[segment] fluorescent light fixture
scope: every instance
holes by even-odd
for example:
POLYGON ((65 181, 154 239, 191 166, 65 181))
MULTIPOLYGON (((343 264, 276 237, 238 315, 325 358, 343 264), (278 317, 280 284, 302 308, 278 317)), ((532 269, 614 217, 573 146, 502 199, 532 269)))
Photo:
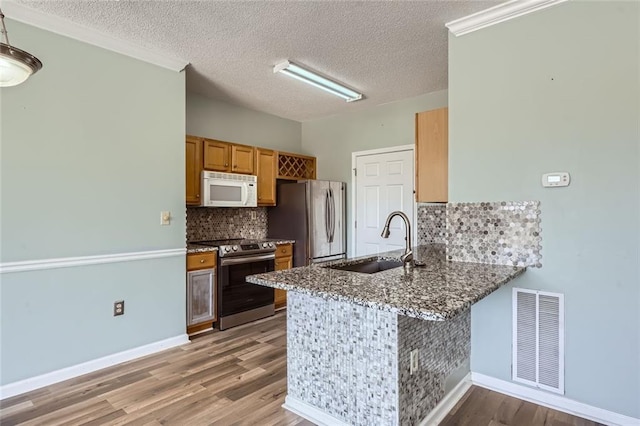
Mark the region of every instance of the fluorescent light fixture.
POLYGON ((289 61, 285 61, 275 66, 273 72, 276 73, 280 72, 281 73, 299 80, 340 97, 344 99, 348 102, 352 102, 362 99, 363 95, 348 88, 338 83, 321 76, 311 71, 289 61))

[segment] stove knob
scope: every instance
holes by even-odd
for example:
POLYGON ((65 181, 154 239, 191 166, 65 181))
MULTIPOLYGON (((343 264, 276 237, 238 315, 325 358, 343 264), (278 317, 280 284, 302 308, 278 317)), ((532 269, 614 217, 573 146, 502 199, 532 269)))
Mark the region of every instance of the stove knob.
POLYGON ((269 242, 268 245, 270 248, 273 248, 274 246, 275 245, 271 242, 269 242))
POLYGON ((224 248, 224 252, 228 253, 231 250, 230 247, 226 246, 224 248))
POLYGON ((232 247, 233 251, 237 251, 238 250, 238 246, 235 245, 232 247))
POLYGON ((263 249, 264 248, 267 248, 268 246, 268 242, 267 244, 266 242, 262 244, 263 249))

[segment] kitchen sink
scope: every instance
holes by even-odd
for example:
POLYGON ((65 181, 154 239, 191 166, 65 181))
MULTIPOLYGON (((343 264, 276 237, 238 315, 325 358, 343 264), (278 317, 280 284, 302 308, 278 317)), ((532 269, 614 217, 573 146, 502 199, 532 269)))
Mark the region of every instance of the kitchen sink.
POLYGON ((376 259, 353 264, 342 265, 328 266, 328 268, 339 270, 371 274, 395 268, 403 266, 403 262, 394 260, 384 260, 376 259))

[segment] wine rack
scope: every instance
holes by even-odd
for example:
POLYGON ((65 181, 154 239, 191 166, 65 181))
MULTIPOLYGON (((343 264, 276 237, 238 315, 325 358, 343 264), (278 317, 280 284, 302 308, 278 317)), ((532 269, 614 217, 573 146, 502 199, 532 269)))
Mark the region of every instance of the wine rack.
POLYGON ((286 179, 290 180, 305 179, 316 179, 316 158, 292 153, 278 152, 278 179, 286 179))

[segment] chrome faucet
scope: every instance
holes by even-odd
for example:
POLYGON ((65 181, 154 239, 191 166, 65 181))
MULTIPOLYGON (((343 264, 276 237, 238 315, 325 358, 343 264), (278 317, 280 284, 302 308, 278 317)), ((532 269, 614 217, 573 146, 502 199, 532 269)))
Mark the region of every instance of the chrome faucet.
POLYGON ((401 257, 401 261, 406 264, 411 263, 413 259, 413 255, 411 241, 411 227, 409 219, 405 213, 401 211, 395 211, 390 213, 386 220, 381 236, 383 238, 388 238, 390 234, 389 226, 392 219, 396 216, 400 216, 403 220, 405 224, 406 235, 405 236, 406 246, 404 254, 401 257))

